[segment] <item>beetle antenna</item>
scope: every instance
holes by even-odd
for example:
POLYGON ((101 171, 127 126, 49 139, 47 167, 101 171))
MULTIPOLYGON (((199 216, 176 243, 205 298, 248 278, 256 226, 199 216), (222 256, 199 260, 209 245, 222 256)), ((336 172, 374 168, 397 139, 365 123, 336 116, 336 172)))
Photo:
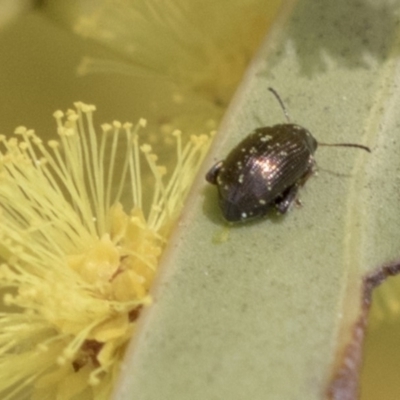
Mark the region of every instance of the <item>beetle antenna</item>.
POLYGON ((340 147, 350 147, 359 148, 371 153, 371 149, 368 147, 363 145, 350 143, 344 143, 332 144, 322 143, 318 143, 319 146, 323 146, 340 147))
POLYGON ((281 98, 277 92, 276 90, 271 87, 269 87, 268 90, 272 92, 278 101, 282 109, 288 123, 290 123, 291 122, 289 114, 281 98))

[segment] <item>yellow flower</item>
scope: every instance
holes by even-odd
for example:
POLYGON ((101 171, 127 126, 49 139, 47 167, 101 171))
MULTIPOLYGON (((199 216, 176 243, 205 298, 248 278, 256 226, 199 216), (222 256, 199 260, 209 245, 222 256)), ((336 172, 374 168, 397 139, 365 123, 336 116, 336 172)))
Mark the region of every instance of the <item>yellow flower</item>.
POLYGON ((127 344, 135 329, 135 323, 142 307, 150 303, 149 291, 161 253, 190 185, 209 144, 209 136, 192 136, 184 147, 180 131, 173 132, 177 145, 177 161, 174 170, 168 174, 166 168, 157 164, 157 158, 148 144, 139 145, 138 131, 147 124, 143 119, 135 126, 117 122, 102 125, 99 136, 95 131, 93 120, 94 106, 78 103, 65 114, 58 110, 55 115, 59 140, 50 140, 46 146, 34 131, 20 126, 16 131, 17 138, 0 137, 0 255, 4 261, 0 268, 0 287, 3 294, 3 311, 0 315, 0 391, 2 399, 21 398, 28 393, 34 399, 104 399, 108 398, 127 344))

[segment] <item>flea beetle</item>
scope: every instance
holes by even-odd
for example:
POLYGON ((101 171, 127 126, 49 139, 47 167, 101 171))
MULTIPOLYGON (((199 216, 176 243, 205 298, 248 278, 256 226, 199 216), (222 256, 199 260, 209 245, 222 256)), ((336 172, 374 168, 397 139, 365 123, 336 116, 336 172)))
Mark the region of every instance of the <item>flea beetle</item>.
POLYGON ((338 146, 359 148, 371 152, 368 147, 360 144, 344 143, 330 144, 318 143, 311 133, 302 126, 291 123, 287 110, 275 89, 269 88, 278 101, 286 117, 287 123, 266 127, 257 128, 235 147, 224 160, 218 162, 206 173, 206 181, 217 186, 219 197, 219 204, 224 217, 228 222, 243 221, 264 216, 271 208, 275 208, 279 214, 285 214, 297 199, 298 190, 314 172, 315 168, 314 154, 318 146, 338 146))

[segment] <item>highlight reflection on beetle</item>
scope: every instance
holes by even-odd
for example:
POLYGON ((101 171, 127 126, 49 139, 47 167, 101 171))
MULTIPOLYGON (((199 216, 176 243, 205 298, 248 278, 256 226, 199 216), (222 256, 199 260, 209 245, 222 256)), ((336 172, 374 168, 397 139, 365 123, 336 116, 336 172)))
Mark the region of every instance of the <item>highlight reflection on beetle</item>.
POLYGON ((296 124, 291 123, 286 109, 280 97, 274 89, 269 88, 280 104, 288 123, 265 127, 257 128, 234 148, 231 151, 225 159, 216 163, 206 174, 206 181, 217 186, 220 206, 223 215, 226 220, 231 222, 240 221, 261 217, 274 208, 281 214, 285 214, 296 200, 299 189, 315 171, 315 163, 314 154, 318 146, 331 146, 354 147, 370 152, 369 148, 363 145, 350 143, 342 143, 334 144, 318 143, 308 130, 296 124))

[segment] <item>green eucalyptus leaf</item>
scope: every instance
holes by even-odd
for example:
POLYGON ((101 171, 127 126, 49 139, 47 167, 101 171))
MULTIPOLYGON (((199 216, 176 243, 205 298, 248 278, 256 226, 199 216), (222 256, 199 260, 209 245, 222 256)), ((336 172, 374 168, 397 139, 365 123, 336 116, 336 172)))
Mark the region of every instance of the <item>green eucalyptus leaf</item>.
POLYGON ((400 235, 399 195, 400 141, 398 34, 396 23, 398 7, 389 1, 321 1, 303 0, 296 3, 289 2, 247 73, 214 142, 214 146, 194 187, 178 226, 165 255, 160 277, 153 292, 154 303, 143 316, 139 330, 127 355, 120 383, 115 393, 115 399, 153 400, 206 399, 293 399, 354 398, 356 390, 350 379, 356 370, 357 358, 347 359, 356 369, 341 369, 362 313, 363 277, 376 268, 399 257, 398 243, 400 235), (318 176, 311 177, 299 194, 304 205, 281 217, 270 216, 260 221, 226 227, 217 204, 216 190, 205 182, 204 175, 214 162, 225 157, 230 149, 256 127, 283 123, 284 119, 280 106, 266 89, 273 86, 281 95, 289 110, 292 120, 310 130, 319 142, 359 142, 372 148, 371 154, 355 149, 321 147, 317 151, 318 176))

